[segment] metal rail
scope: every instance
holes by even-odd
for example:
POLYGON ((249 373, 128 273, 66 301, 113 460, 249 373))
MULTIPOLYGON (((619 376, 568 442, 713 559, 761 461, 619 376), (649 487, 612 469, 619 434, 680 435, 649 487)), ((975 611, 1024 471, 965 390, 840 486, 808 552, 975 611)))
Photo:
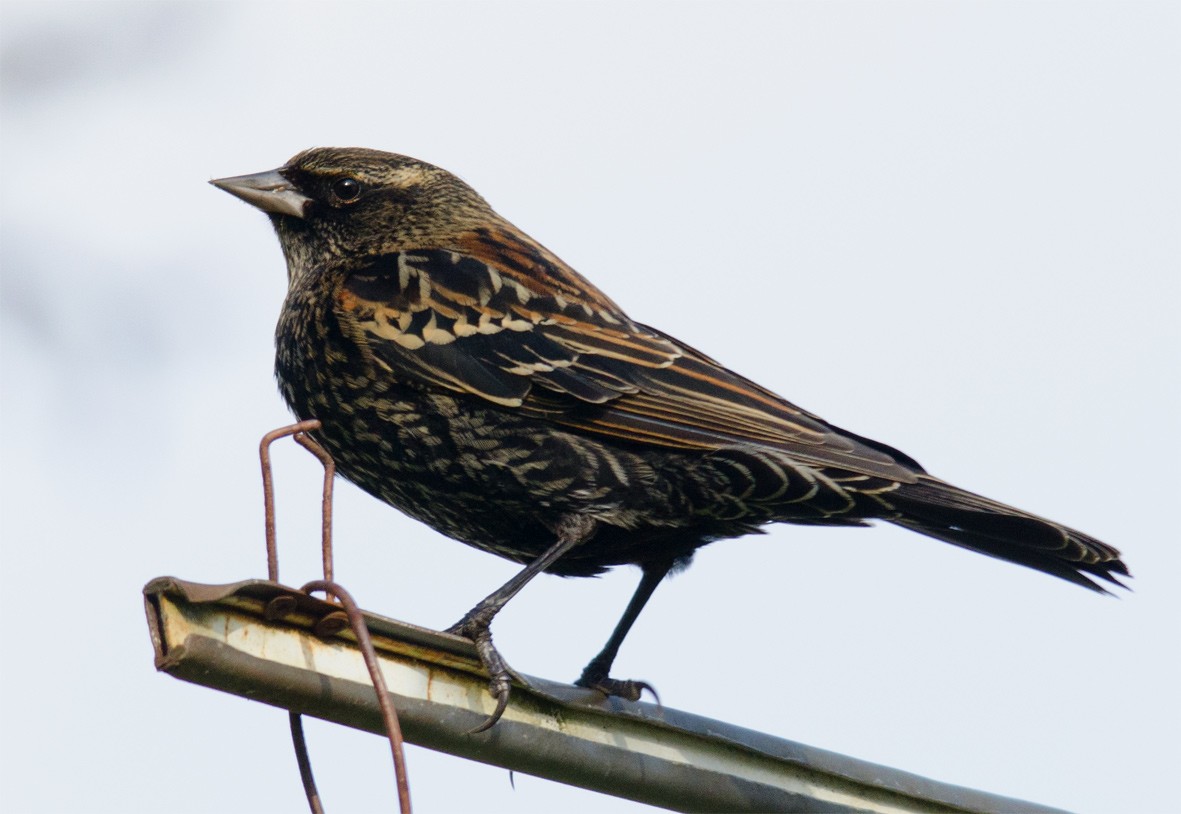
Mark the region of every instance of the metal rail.
MULTIPOLYGON (((512 700, 502 720, 488 732, 468 734, 493 711, 486 678, 470 641, 369 614, 364 615, 407 742, 549 779, 679 811, 877 812, 1063 814, 1060 810, 946 784, 668 708, 604 698, 599 692, 528 677, 529 686, 514 686, 512 700)), ((166 577, 151 581, 143 590, 157 668, 178 678, 367 731, 383 734, 381 713, 353 634, 336 626, 317 628, 317 623, 340 607, 265 580, 221 586, 200 585, 166 577)))

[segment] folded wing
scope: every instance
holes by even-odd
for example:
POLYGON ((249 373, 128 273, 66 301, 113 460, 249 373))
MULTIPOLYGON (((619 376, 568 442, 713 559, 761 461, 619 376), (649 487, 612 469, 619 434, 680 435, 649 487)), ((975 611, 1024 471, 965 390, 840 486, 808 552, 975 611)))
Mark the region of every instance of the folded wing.
POLYGON ((501 246, 496 240, 470 244, 470 253, 432 249, 399 252, 377 258, 366 268, 349 276, 336 294, 339 311, 356 325, 375 362, 394 376, 475 396, 569 430, 622 441, 682 449, 712 450, 736 444, 776 449, 812 467, 831 467, 907 483, 914 482, 923 469, 901 452, 834 427, 662 333, 631 321, 617 306, 540 247, 492 255, 479 246, 501 246))

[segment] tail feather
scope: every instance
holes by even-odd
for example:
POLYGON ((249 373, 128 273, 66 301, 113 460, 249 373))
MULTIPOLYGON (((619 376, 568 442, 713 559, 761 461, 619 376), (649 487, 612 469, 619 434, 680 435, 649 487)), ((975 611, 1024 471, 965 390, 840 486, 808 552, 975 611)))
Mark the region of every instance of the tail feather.
POLYGON ((1101 593, 1109 593, 1105 587, 1089 577, 1096 577, 1123 588, 1117 575, 1130 576, 1118 550, 1084 533, 967 491, 932 477, 923 476, 916 483, 903 485, 884 496, 897 514, 886 518, 891 522, 946 542, 1041 571, 1101 593))

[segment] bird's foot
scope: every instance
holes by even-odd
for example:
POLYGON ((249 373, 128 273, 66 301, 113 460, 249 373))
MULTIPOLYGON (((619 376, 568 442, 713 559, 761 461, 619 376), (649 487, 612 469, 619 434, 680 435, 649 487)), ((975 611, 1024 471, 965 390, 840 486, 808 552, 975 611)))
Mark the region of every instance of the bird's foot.
POLYGON ((490 677, 488 690, 496 702, 496 706, 490 717, 479 726, 469 731, 468 734, 476 734, 488 730, 499 721, 508 705, 514 673, 493 645, 490 629, 490 619, 485 619, 477 608, 466 615, 458 622, 447 629, 447 633, 470 639, 474 643, 479 659, 490 677))
POLYGON ((661 705, 660 698, 654 687, 647 682, 632 680, 623 680, 611 678, 604 671, 596 670, 592 664, 585 669, 579 679, 574 682, 576 686, 597 690, 607 696, 620 697, 632 702, 639 701, 644 691, 650 692, 657 704, 661 705))

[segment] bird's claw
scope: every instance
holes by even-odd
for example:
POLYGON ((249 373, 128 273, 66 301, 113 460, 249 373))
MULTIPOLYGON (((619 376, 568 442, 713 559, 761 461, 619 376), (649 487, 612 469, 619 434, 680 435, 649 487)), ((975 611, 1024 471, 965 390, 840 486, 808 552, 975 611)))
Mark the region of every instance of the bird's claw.
POLYGON ((662 706, 658 693, 652 685, 643 681, 615 679, 605 675, 595 675, 588 670, 575 682, 576 686, 597 690, 607 696, 619 697, 632 702, 639 701, 644 691, 651 693, 658 706, 662 706))
POLYGON ((514 674, 510 667, 493 645, 489 623, 480 618, 478 614, 469 614, 446 630, 447 633, 470 639, 474 644, 481 663, 490 676, 489 685, 489 692, 496 701, 496 707, 488 719, 466 734, 477 734, 488 730, 499 721, 506 709, 510 699, 512 681, 514 674))
POLYGON ((490 716, 482 723, 476 727, 467 731, 467 735, 474 735, 487 731, 499 721, 507 707, 510 697, 510 686, 506 677, 502 682, 501 677, 493 677, 490 682, 489 691, 497 701, 496 707, 490 716))

